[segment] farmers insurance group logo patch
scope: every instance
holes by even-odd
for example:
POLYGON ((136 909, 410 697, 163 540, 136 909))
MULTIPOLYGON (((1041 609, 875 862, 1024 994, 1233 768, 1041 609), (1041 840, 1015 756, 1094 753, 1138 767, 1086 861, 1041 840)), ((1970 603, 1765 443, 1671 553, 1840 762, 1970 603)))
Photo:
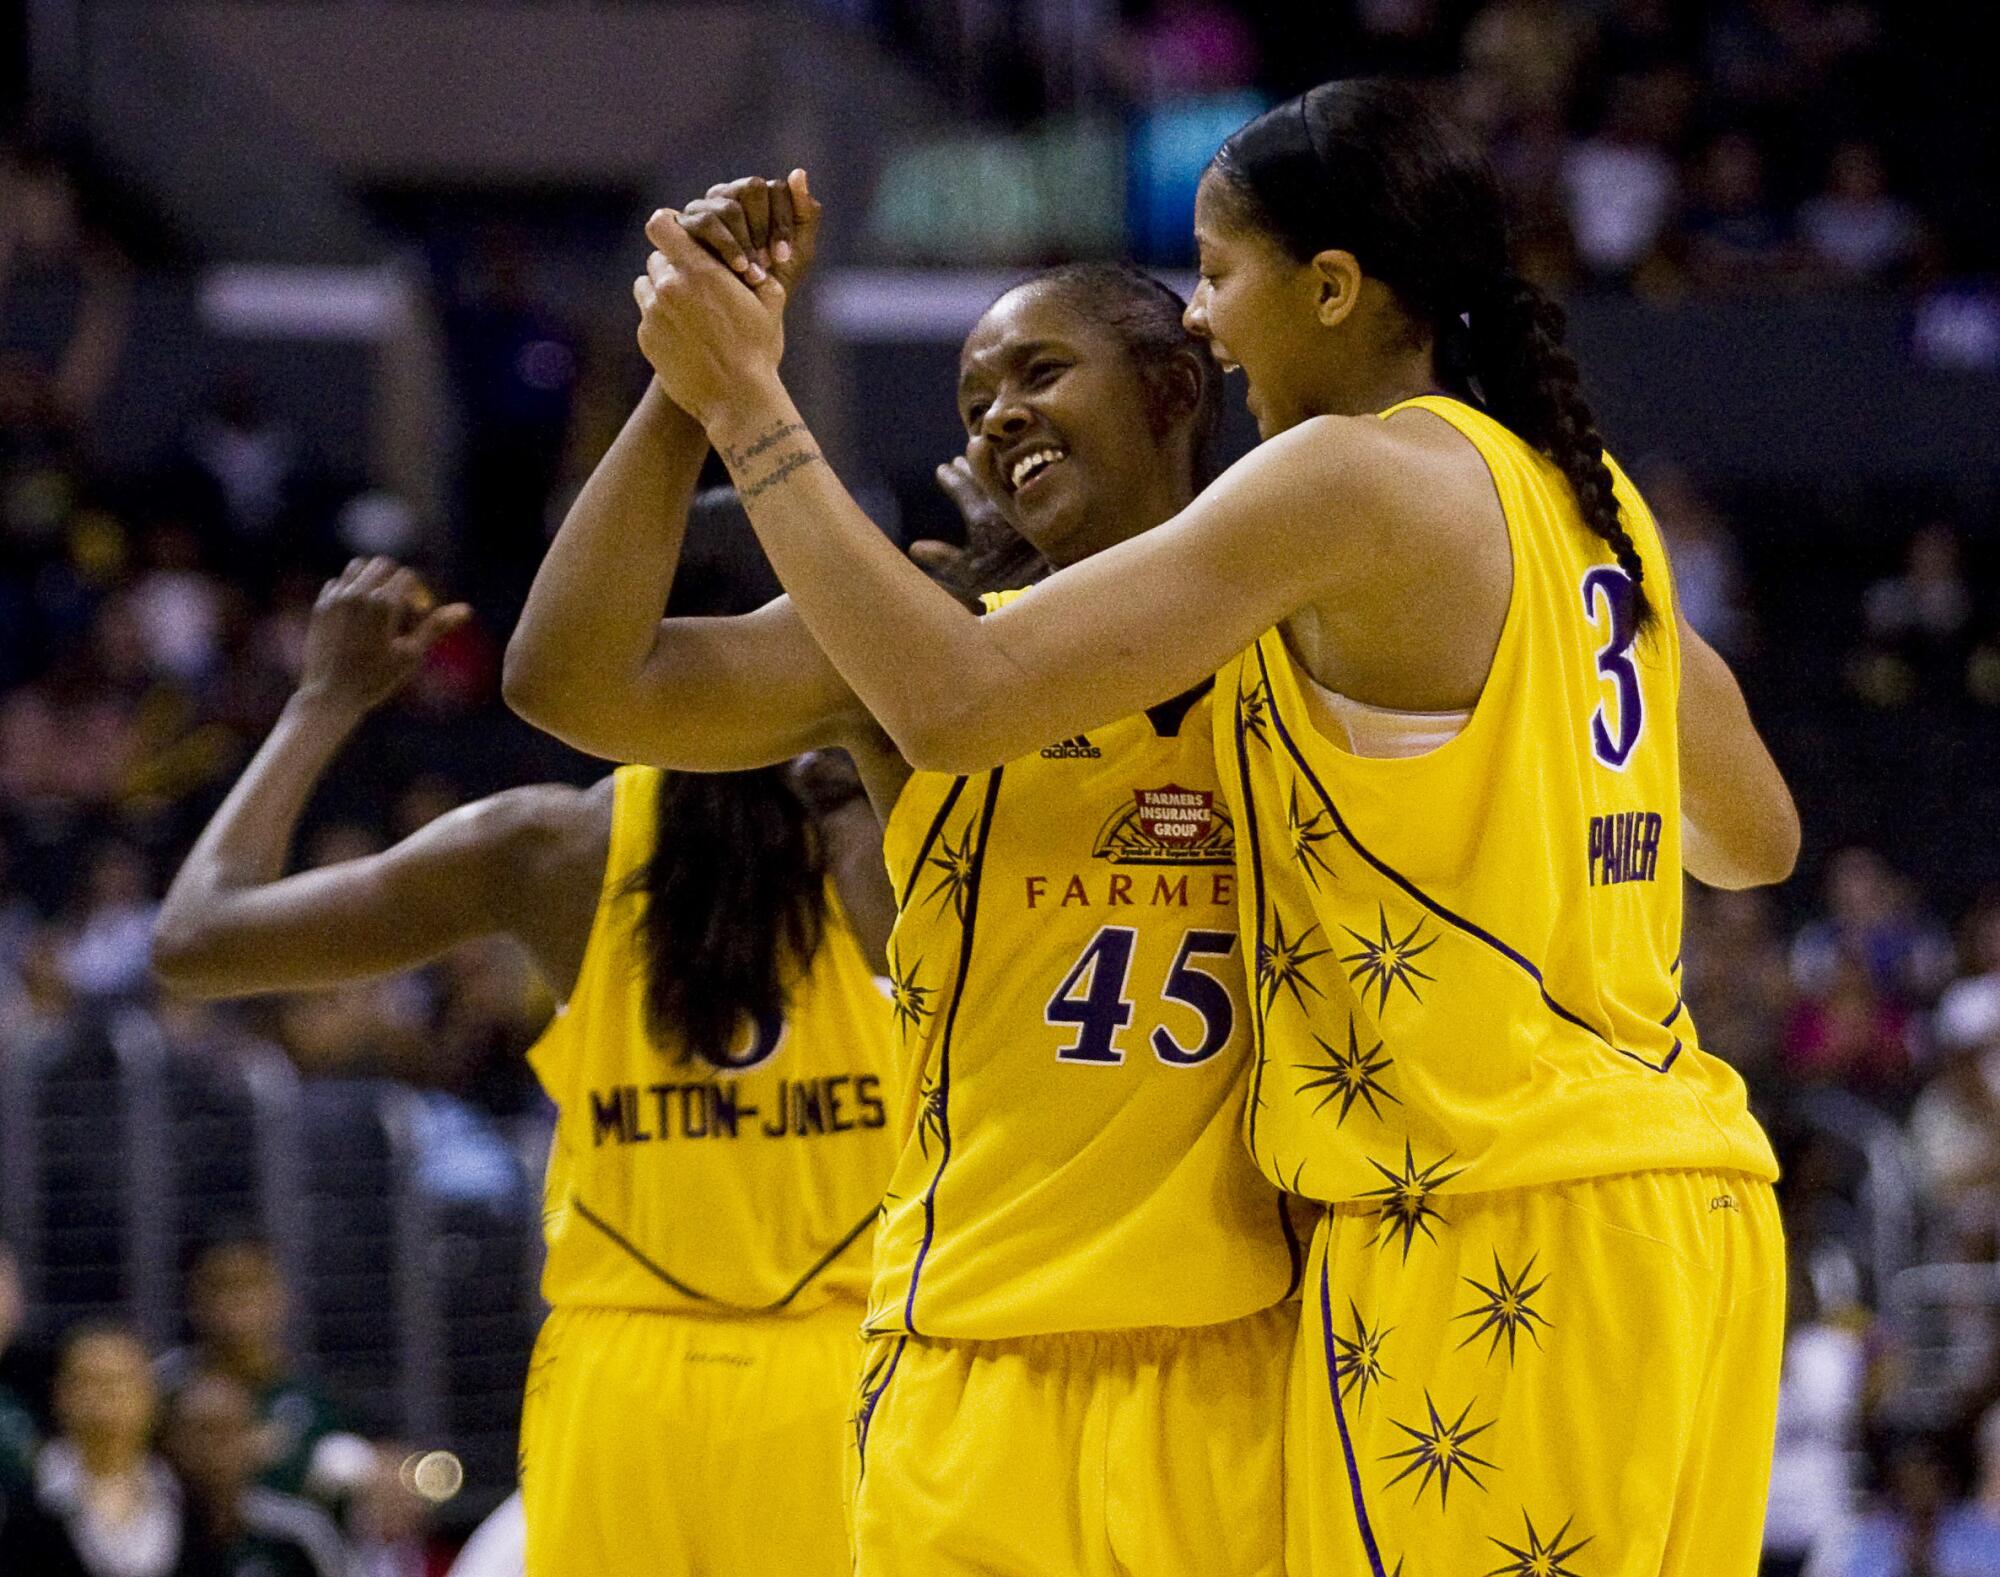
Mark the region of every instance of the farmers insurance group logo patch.
POLYGON ((1226 865, 1233 862, 1234 832, 1228 813, 1216 805, 1213 791, 1187 789, 1171 784, 1157 789, 1136 789, 1131 802, 1114 813, 1099 831, 1092 854, 1113 864, 1226 865))

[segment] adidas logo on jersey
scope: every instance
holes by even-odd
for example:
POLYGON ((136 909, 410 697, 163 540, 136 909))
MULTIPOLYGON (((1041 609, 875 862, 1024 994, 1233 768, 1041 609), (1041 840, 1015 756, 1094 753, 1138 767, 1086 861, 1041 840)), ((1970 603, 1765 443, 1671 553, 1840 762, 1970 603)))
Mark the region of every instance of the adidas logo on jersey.
POLYGON ((1043 749, 1040 753, 1044 759, 1067 759, 1102 758, 1102 751, 1089 740, 1087 735, 1080 734, 1043 749))

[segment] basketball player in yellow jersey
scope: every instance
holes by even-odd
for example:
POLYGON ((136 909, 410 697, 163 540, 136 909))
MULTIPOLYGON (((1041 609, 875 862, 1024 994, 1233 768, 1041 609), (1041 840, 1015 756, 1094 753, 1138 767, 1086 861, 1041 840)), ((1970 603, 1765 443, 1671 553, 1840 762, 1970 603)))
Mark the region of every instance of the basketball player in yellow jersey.
POLYGON ((1772 1432, 1784 1282, 1771 1153, 1733 1072, 1704 1049, 1679 997, 1680 872, 1727 886, 1781 880, 1796 857, 1797 817, 1726 668, 1679 618, 1664 552, 1638 497, 1605 459, 1552 303, 1510 270, 1498 186, 1481 156, 1407 88, 1342 81, 1283 105, 1231 137, 1202 183, 1196 215, 1203 276, 1187 321, 1245 373, 1264 443, 1164 526, 1063 571, 986 619, 969 618, 883 544, 832 477, 777 375, 776 288, 745 289, 661 219, 647 317, 661 379, 728 458, 773 565, 823 651, 914 762, 968 772, 1156 701, 1223 664, 1220 739, 1229 754, 1244 926, 1256 938, 1260 1057, 1251 1104, 1257 1159, 1285 1185, 1329 1207, 1314 1245, 1289 1418, 1288 1541, 1294 1573, 1739 1574, 1755 1569, 1772 1432))
POLYGON ((889 906, 873 816, 822 774, 823 807, 810 813, 781 770, 714 779, 626 767, 584 793, 552 784, 510 791, 450 813, 380 855, 283 877, 295 826, 320 776, 361 718, 409 678, 429 642, 465 610, 435 609, 411 572, 378 560, 353 566, 324 592, 311 620, 300 692, 179 873, 158 921, 155 965, 172 986, 209 997, 308 988, 412 966, 478 935, 514 937, 566 1005, 529 1055, 560 1114, 547 1184, 545 1294, 552 1307, 528 1375, 522 1454, 529 1577, 738 1572, 846 1573, 842 1461, 869 1262, 867 1237, 893 1155, 885 1064, 890 1012, 874 978, 889 906))
MULTIPOLYGON (((914 773, 879 745, 874 781, 896 782, 885 843, 901 909, 890 953, 899 1033, 899 1158, 882 1215, 854 1435, 856 1563, 864 1577, 1007 1573, 1030 1577, 1274 1577, 1281 1567, 1280 1418, 1294 1322, 1294 1242, 1277 1193, 1250 1165, 1239 1142, 1251 1014, 1236 923, 1231 819, 1220 802, 1207 686, 1072 737, 1050 736, 990 773, 914 773)), ((783 602, 742 621, 657 621, 680 544, 671 519, 648 518, 669 443, 703 442, 697 429, 653 391, 562 529, 510 650, 511 694, 533 720, 588 748, 681 766, 738 764, 835 738, 864 751, 873 726, 783 602)), ((1032 579, 1048 567, 987 513, 996 506, 1049 558, 1066 563, 1149 527, 1188 500, 1220 399, 1216 367, 1181 325, 1179 298, 1135 270, 1098 266, 1055 270, 1001 296, 965 342, 958 387, 968 455, 943 477, 976 519, 967 581, 1032 579)))

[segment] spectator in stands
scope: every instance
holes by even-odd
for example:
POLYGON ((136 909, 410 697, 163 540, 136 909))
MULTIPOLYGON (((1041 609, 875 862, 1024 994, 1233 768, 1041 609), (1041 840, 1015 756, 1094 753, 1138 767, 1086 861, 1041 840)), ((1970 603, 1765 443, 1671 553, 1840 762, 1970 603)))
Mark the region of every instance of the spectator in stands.
POLYGON ((1993 1260, 2000 1249, 2000 1037, 1991 1043, 1939 1047, 1934 1073, 1913 1104, 1908 1127, 1927 1200, 1939 1218, 1940 1240, 1935 1251, 1944 1260, 1993 1260))
POLYGON ((1655 461, 1641 468, 1639 481, 1671 554, 1679 611, 1711 645, 1733 659, 1742 653, 1748 633, 1748 618, 1742 602, 1743 570, 1735 539, 1684 468, 1670 461, 1655 461))
POLYGON ((1808 1568, 1809 1577, 1988 1577, 2000 1570, 2000 1522, 1984 1498, 2000 1464, 2000 1424, 1990 1416, 1981 1427, 1981 1500, 1968 1501, 1957 1494, 1949 1464, 1938 1441, 1922 1435, 1905 1437, 1891 1446, 1886 1477, 1886 1504, 1843 1533, 1828 1540, 1829 1549, 1808 1568))
POLYGON ((1793 1258, 1787 1304, 1787 1332, 1779 1396, 1776 1441, 1760 1577, 1800 1577, 1822 1532, 1846 1521, 1854 1511, 1857 1490, 1855 1460, 1860 1434, 1867 1365, 1865 1347, 1855 1321, 1822 1309, 1802 1258, 1793 1258))
POLYGON ((215 1371, 198 1371, 177 1389, 166 1405, 162 1448, 183 1486, 186 1503, 178 1577, 345 1577, 350 1563, 339 1533, 323 1512, 309 1502, 256 1485, 262 1450, 256 1409, 249 1390, 235 1378, 215 1371))
POLYGON ((1473 91, 1517 107, 1554 107, 1559 113, 1571 101, 1588 40, 1587 28, 1573 10, 1555 0, 1490 0, 1474 17, 1463 38, 1463 56, 1466 69, 1477 85, 1473 91))
POLYGON ((1702 151, 1685 226, 1688 266, 1695 283, 1707 289, 1728 289, 1770 283, 1791 271, 1796 261, 1786 221, 1767 196, 1764 152, 1755 139, 1740 130, 1719 135, 1702 151))
POLYGON ((1601 280, 1634 280, 1656 257, 1680 202, 1680 174, 1670 150, 1675 131, 1672 78, 1662 75, 1621 79, 1611 85, 1598 131, 1572 148, 1563 165, 1563 183, 1579 261, 1590 274, 1601 280))
POLYGON ((2000 1048, 2000 891, 1989 891, 1976 903, 1963 924, 1963 973, 1940 996, 1933 1020, 1933 1035, 1941 1046, 1985 1045, 2000 1048))
POLYGON ((1834 150, 1823 190, 1800 208, 1799 235, 1816 259, 1838 276, 1855 281, 1881 281, 1897 277, 1913 262, 1920 242, 1920 226, 1912 206, 1889 193, 1886 169, 1879 149, 1864 140, 1848 140, 1834 150))
POLYGON ((1895 1105, 1905 1096, 1913 1065, 1913 1019, 1908 1009, 1883 995, 1865 968, 1842 954, 1824 991, 1797 1000, 1787 1023, 1783 1047, 1785 1071, 1795 1080, 1846 1089, 1895 1105))
POLYGON ((1920 686, 1959 684, 1973 642, 1973 600, 1962 569, 1959 537, 1948 521, 1933 521, 1912 534, 1902 572, 1875 582, 1864 595, 1862 611, 1870 649, 1908 665, 1920 686))
POLYGON ((1947 931, 1918 905, 1907 884, 1874 850, 1852 846, 1835 854, 1829 862, 1825 890, 1826 913, 1800 929, 1792 948, 1792 971, 1799 990, 1811 996, 1826 996, 1847 964, 1857 965, 1875 990, 1892 1005, 1929 1002, 1950 974, 1955 954, 1947 931))
POLYGON ((130 269, 113 246, 83 223, 69 175, 53 161, 0 153, 0 350, 25 355, 43 379, 49 408, 60 421, 74 428, 86 422, 100 401, 120 360, 130 317, 130 269))
POLYGON ((151 995, 153 988, 151 973, 151 932, 158 906, 152 895, 152 880, 145 857, 135 847, 116 839, 102 842, 93 854, 84 903, 62 949, 61 965, 69 987, 79 997, 107 1002, 151 995))
POLYGON ((217 522, 232 553, 249 556, 248 569, 267 572, 279 545, 276 538, 300 479, 300 447, 295 433, 267 413, 254 377, 239 367, 226 372, 215 384, 205 408, 192 422, 182 441, 186 502, 205 519, 217 522))
POLYGON ((1759 1094, 1775 1086, 1783 1032, 1792 1001, 1790 975, 1772 901, 1766 889, 1726 891, 1689 886, 1683 976, 1688 1004, 1701 1030, 1703 1044, 1729 1060, 1759 1094))
POLYGON ((54 1401, 59 1433, 38 1455, 35 1494, 44 1513, 61 1524, 89 1577, 171 1577, 180 1556, 183 1496, 169 1471, 150 1452, 158 1399, 147 1352, 136 1332, 115 1324, 90 1324, 71 1333, 61 1346, 54 1401))
POLYGON ((374 1487, 385 1473, 394 1478, 393 1466, 373 1444, 344 1428, 331 1401, 293 1360, 285 1337, 292 1299, 272 1245, 258 1236, 242 1234, 219 1237, 205 1246, 190 1268, 188 1312, 194 1343, 167 1355, 158 1365, 162 1382, 175 1395, 201 1374, 221 1375, 241 1385, 253 1402, 262 1436, 255 1476, 261 1486, 288 1495, 306 1495, 328 1507, 342 1507, 356 1492, 374 1487))
POLYGON ((200 541, 190 527, 178 519, 168 518, 155 522, 145 534, 143 546, 146 567, 130 591, 130 606, 139 626, 149 668, 185 686, 197 686, 212 674, 220 659, 220 632, 225 591, 221 583, 202 567, 200 541))

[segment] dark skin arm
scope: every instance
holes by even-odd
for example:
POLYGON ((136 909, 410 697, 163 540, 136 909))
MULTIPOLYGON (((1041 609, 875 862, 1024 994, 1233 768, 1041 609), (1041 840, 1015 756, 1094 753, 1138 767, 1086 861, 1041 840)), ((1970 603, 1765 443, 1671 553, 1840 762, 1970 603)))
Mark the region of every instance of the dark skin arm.
POLYGON ((222 997, 318 987, 419 965, 472 938, 506 934, 521 943, 556 993, 565 997, 575 981, 594 913, 609 836, 610 780, 584 793, 555 784, 512 790, 455 810, 381 854, 287 877, 282 872, 303 810, 328 766, 366 715, 407 683, 433 641, 468 616, 462 604, 439 609, 411 572, 380 559, 354 563, 322 592, 313 616, 301 685, 270 736, 201 837, 170 888, 155 929, 155 969, 168 986, 193 996, 222 997))
MULTIPOLYGON (((1265 441, 1164 525, 1063 570, 1006 609, 973 619, 886 544, 829 470, 778 376, 771 316, 783 307, 781 281, 743 289, 661 213, 648 228, 659 249, 635 290, 642 312, 641 341, 661 380, 703 422, 734 475, 762 544, 817 642, 912 763, 939 771, 974 771, 1178 693, 1279 623, 1316 673, 1396 644, 1409 606, 1399 567, 1472 562, 1499 541, 1490 480, 1462 443, 1423 412, 1389 420, 1318 416, 1265 441)), ((1779 880, 1790 871, 1798 843, 1797 815, 1725 666, 1698 638, 1688 645, 1681 720, 1689 867, 1700 879, 1737 886, 1779 880)), ((1483 681, 1484 665, 1407 705, 1470 707, 1483 681)))
MULTIPOLYGON (((506 654, 504 686, 508 704, 528 721, 579 749, 610 759, 684 770, 725 771, 765 766, 829 745, 847 749, 880 812, 891 806, 909 770, 815 642, 787 596, 739 618, 661 618, 684 546, 686 508, 708 446, 704 432, 654 383, 582 490, 542 564, 506 654)), ((813 261, 819 206, 784 182, 748 178, 716 187, 681 215, 684 232, 755 284, 770 278, 795 288, 813 261)))

